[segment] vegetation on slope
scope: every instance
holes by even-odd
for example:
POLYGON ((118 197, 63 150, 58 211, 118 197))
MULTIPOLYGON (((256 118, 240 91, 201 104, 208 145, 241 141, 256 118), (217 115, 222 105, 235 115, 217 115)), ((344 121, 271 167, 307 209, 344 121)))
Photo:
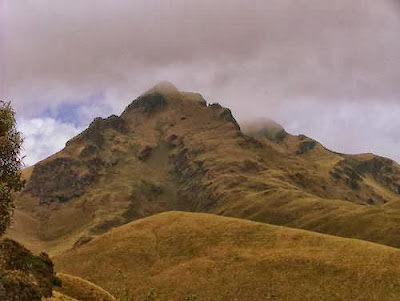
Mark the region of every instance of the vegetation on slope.
POLYGON ((346 239, 283 227, 207 214, 175 212, 167 212, 133 222, 121 227, 114 229, 82 246, 59 256, 54 259, 58 270, 77 275, 94 282, 111 291, 121 290, 127 287, 137 299, 153 289, 161 300, 184 300, 187 295, 197 295, 197 300, 400 300, 400 250, 358 240, 346 239))
POLYGON ((52 296, 52 289, 54 285, 60 285, 60 280, 54 275, 53 264, 49 257, 45 253, 35 256, 29 251, 14 241, 7 239, 0 240, 0 300, 17 301, 39 301, 44 297, 48 297, 52 296))

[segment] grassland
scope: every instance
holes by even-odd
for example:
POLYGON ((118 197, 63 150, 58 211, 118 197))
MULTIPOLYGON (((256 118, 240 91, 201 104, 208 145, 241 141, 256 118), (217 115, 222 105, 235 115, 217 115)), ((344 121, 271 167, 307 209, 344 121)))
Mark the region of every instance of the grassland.
POLYGON ((185 296, 196 295, 199 300, 400 300, 400 250, 380 245, 352 239, 346 239, 278 226, 207 214, 176 212, 167 212, 133 222, 110 231, 83 246, 55 258, 56 268, 60 271, 77 275, 94 282, 111 291, 128 288, 137 300, 153 288, 160 300, 184 300, 185 296))
POLYGON ((100 287, 86 280, 76 276, 60 273, 58 273, 57 276, 62 282, 62 287, 57 288, 57 292, 69 297, 72 297, 78 300, 83 301, 115 301, 116 299, 109 293, 100 287))

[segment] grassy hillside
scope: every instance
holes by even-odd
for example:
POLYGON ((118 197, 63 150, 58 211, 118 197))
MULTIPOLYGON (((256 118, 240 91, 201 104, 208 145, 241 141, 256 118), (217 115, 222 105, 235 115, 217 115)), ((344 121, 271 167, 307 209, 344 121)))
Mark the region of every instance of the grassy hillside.
POLYGON ((204 212, 311 230, 345 237, 358 238, 398 247, 400 243, 398 227, 400 220, 400 169, 398 164, 390 160, 369 154, 353 156, 331 152, 315 141, 305 136, 294 136, 287 133, 279 126, 271 122, 241 130, 230 111, 217 104, 207 104, 200 94, 181 92, 171 85, 164 83, 148 91, 132 102, 120 116, 111 116, 106 119, 98 118, 82 133, 68 142, 64 150, 39 163, 25 172, 28 184, 18 198, 14 228, 8 234, 34 250, 45 250, 54 255, 86 243, 113 228, 150 215, 171 210, 204 212))
POLYGON ((45 301, 79 301, 75 299, 58 292, 54 292, 52 297, 42 299, 45 301))
POLYGON ((82 246, 55 258, 56 267, 60 271, 77 275, 94 282, 111 291, 128 288, 136 301, 152 289, 161 300, 184 300, 185 296, 193 294, 199 300, 400 300, 400 250, 380 245, 352 239, 346 239, 299 230, 207 214, 175 212, 167 212, 133 222, 112 230, 82 246))
POLYGON ((58 272, 57 277, 62 281, 62 286, 56 289, 57 291, 65 296, 72 297, 78 300, 83 301, 115 301, 116 299, 106 291, 100 287, 86 280, 79 277, 67 274, 59 273, 58 272))

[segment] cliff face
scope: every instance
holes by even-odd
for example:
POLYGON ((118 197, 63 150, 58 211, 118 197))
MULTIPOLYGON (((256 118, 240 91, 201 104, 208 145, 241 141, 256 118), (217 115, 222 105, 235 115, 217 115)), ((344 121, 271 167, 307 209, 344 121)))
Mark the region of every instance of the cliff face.
POLYGON ((58 252, 89 241, 94 237, 133 220, 164 211, 177 210, 206 212, 301 228, 348 237, 354 237, 397 246, 400 240, 400 235, 394 226, 400 214, 399 167, 395 162, 372 155, 349 156, 329 151, 316 141, 305 136, 292 136, 274 122, 242 130, 230 111, 218 104, 208 104, 200 94, 181 92, 169 83, 162 83, 140 96, 129 105, 121 115, 95 119, 88 129, 68 142, 64 150, 39 163, 34 167, 25 190, 19 195, 15 229, 9 234, 18 238, 25 229, 35 227, 36 232, 30 236, 33 248, 45 248, 52 252, 58 252))

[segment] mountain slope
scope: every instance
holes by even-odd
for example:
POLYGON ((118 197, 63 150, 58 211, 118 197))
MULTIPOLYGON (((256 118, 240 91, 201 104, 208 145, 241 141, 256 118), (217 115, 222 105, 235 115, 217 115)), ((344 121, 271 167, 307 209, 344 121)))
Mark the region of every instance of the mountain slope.
POLYGON ((136 301, 152 289, 164 300, 184 300, 185 296, 193 294, 200 300, 400 300, 400 250, 393 248, 357 240, 346 239, 299 230, 207 214, 175 212, 167 212, 136 221, 112 230, 81 247, 54 258, 58 271, 76 274, 94 282, 111 291, 129 288, 136 301))
POLYGON ((269 123, 257 128, 249 128, 242 131, 229 110, 217 104, 207 104, 200 94, 181 92, 169 83, 161 83, 132 102, 121 115, 95 119, 86 131, 69 141, 62 151, 37 164, 25 173, 29 183, 19 196, 14 229, 8 234, 34 249, 43 249, 55 254, 83 244, 113 228, 143 217, 169 210, 205 212, 300 228, 347 237, 353 237, 395 246, 400 246, 400 232, 396 229, 400 221, 400 169, 398 164, 390 160, 372 155, 345 155, 332 152, 308 137, 290 135, 277 125, 269 123))
POLYGON ((100 287, 81 278, 76 276, 60 273, 58 273, 57 276, 62 281, 62 286, 57 289, 57 292, 69 297, 72 298, 83 301, 116 301, 116 299, 106 291, 100 287))

